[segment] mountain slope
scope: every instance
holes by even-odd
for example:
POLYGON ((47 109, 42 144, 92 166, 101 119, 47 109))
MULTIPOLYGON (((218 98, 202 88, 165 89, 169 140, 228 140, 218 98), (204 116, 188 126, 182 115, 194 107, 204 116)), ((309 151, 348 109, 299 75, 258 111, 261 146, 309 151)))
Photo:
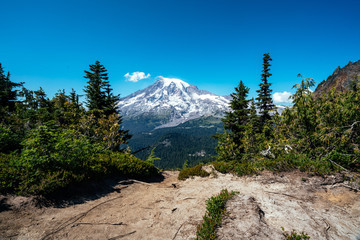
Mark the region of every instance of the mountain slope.
POLYGON ((324 93, 328 92, 332 89, 334 89, 338 91, 346 91, 350 89, 352 84, 355 83, 360 83, 360 60, 357 60, 359 61, 353 63, 349 62, 345 67, 341 68, 340 67, 336 68, 332 75, 329 76, 325 82, 325 80, 320 83, 317 87, 315 91, 315 96, 317 97, 324 93))
POLYGON ((176 126, 189 120, 198 118, 204 116, 222 116, 225 111, 229 110, 229 99, 203 90, 199 90, 196 86, 189 84, 179 79, 162 77, 152 85, 142 90, 140 90, 126 97, 121 99, 118 105, 122 113, 124 122, 123 123, 124 127, 134 132, 149 131, 158 128, 176 126))

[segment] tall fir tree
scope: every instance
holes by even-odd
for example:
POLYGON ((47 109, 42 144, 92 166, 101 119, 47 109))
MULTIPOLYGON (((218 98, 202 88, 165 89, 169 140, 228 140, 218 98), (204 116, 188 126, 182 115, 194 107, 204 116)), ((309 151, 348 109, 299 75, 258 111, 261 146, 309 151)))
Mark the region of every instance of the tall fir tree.
POLYGON ((86 106, 89 111, 98 110, 105 110, 107 104, 106 101, 106 94, 104 88, 109 84, 107 71, 103 65, 102 66, 98 60, 93 65, 89 65, 91 71, 84 71, 86 75, 85 74, 84 78, 88 79, 87 85, 84 90, 86 99, 86 106))
POLYGON ((258 97, 256 98, 258 107, 260 112, 260 127, 264 126, 265 122, 271 119, 271 117, 270 113, 275 110, 276 106, 273 103, 271 96, 272 91, 270 88, 271 84, 268 80, 268 78, 273 75, 269 72, 270 70, 270 65, 271 67, 270 61, 272 61, 271 57, 270 57, 269 53, 265 53, 263 59, 263 68, 262 72, 261 77, 262 82, 259 84, 260 88, 260 89, 256 91, 258 93, 258 97))
POLYGON ((89 65, 91 71, 83 71, 87 74, 83 77, 88 79, 88 84, 85 88, 86 105, 90 113, 92 113, 96 119, 96 124, 93 126, 98 128, 97 132, 102 132, 98 138, 101 139, 107 139, 104 141, 108 142, 108 148, 114 151, 119 150, 121 144, 125 144, 131 137, 128 130, 123 130, 121 125, 122 123, 122 118, 116 106, 120 98, 120 95, 114 95, 110 84, 108 80, 108 75, 107 71, 103 65, 102 66, 98 60, 93 65, 89 65), (100 118, 104 116, 107 118, 100 118))

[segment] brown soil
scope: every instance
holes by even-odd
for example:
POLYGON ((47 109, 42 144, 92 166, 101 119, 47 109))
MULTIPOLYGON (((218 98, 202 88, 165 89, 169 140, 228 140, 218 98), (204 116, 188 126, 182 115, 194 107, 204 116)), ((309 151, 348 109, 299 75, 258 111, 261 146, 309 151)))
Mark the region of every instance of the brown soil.
POLYGON ((163 174, 165 178, 162 182, 147 183, 138 181, 120 181, 112 185, 110 191, 80 200, 40 208, 34 205, 36 201, 31 198, 4 196, 0 199, 4 210, 0 214, 0 239, 143 239, 195 239, 196 226, 200 223, 205 212, 206 200, 224 189, 239 191, 238 195, 227 203, 227 209, 229 214, 217 232, 219 239, 283 239, 281 227, 288 231, 294 229, 299 233, 304 230, 313 239, 358 239, 360 232, 360 194, 342 186, 338 177, 330 177, 325 179, 318 177, 309 177, 305 174, 296 172, 277 174, 265 172, 258 176, 244 177, 238 177, 228 174, 213 173, 210 177, 204 178, 197 177, 183 181, 177 181, 178 171, 165 171, 163 174))

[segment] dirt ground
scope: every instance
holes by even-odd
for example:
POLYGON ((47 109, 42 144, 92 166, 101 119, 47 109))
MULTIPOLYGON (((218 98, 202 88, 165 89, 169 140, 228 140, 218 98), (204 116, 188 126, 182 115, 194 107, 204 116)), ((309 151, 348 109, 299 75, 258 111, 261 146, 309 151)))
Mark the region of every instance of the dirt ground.
POLYGON ((197 177, 183 181, 177 180, 178 171, 164 171, 164 181, 149 183, 137 181, 120 181, 111 184, 110 190, 93 196, 66 202, 54 206, 36 207, 32 198, 4 196, 0 199, 2 206, 0 214, 0 239, 155 239, 195 239, 196 226, 200 223, 205 212, 206 200, 210 197, 217 194, 223 189, 238 191, 238 195, 228 202, 227 207, 228 214, 217 232, 219 239, 284 239, 281 228, 289 232, 294 229, 299 233, 304 231, 313 239, 348 239, 355 240, 360 239, 360 193, 351 190, 343 186, 339 177, 331 176, 325 179, 318 177, 308 177, 305 173, 296 172, 276 174, 265 172, 258 176, 240 177, 214 172, 210 177, 204 178, 197 177))

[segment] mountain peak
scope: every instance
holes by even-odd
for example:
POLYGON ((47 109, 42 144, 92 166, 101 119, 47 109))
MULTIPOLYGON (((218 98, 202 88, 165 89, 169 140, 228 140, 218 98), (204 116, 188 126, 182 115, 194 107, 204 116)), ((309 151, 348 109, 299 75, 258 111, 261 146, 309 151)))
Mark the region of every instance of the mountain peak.
POLYGON ((191 85, 189 84, 184 81, 180 79, 175 78, 171 78, 159 77, 158 83, 159 82, 163 83, 163 87, 167 87, 171 85, 171 84, 175 84, 177 88, 181 88, 180 89, 189 87, 191 85))
POLYGON ((144 125, 152 124, 152 129, 162 127, 176 126, 188 120, 198 118, 204 116, 222 116, 229 108, 229 100, 225 98, 203 90, 199 90, 196 86, 189 84, 182 80, 175 78, 170 78, 160 77, 154 84, 142 90, 140 90, 124 98, 120 99, 118 106, 122 113, 125 127, 136 122, 140 122, 144 125))

